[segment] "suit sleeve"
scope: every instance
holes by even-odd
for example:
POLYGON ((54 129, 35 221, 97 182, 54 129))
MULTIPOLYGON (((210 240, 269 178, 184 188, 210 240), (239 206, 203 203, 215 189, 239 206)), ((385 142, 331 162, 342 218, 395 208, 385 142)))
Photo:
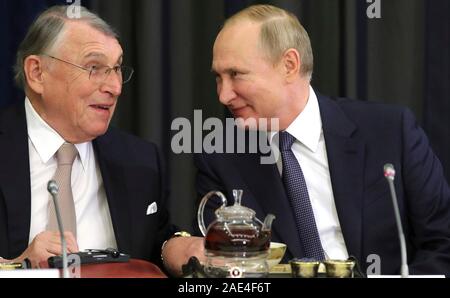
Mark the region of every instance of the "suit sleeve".
POLYGON ((443 274, 450 275, 450 192, 448 183, 445 178, 441 163, 433 152, 423 130, 419 127, 410 111, 406 110, 403 114, 403 165, 402 171, 407 212, 407 219, 410 229, 410 239, 415 249, 414 254, 409 256, 410 274, 443 274))
POLYGON ((161 207, 162 213, 159 222, 158 231, 156 236, 155 245, 152 250, 153 252, 152 259, 160 268, 164 268, 161 259, 161 250, 163 243, 171 237, 179 228, 174 225, 170 223, 170 218, 169 213, 167 208, 167 204, 169 193, 168 186, 165 177, 165 167, 162 160, 161 155, 159 151, 155 145, 155 153, 157 157, 158 165, 160 176, 160 196, 161 207))
MULTIPOLYGON (((196 208, 197 211, 201 200, 208 192, 213 191, 219 191, 226 195, 227 195, 224 185, 220 181, 222 180, 216 174, 210 166, 208 162, 214 162, 213 156, 216 158, 220 158, 220 156, 208 154, 204 153, 205 154, 194 154, 194 162, 197 169, 196 182, 196 189, 198 197, 196 208)), ((206 228, 215 218, 215 210, 221 206, 221 201, 216 197, 212 197, 208 202, 205 207, 204 214, 203 214, 206 228)), ((198 225, 197 217, 194 218, 193 225, 194 231, 196 235, 201 236, 200 228, 199 230, 198 225)))
POLYGON ((210 191, 215 190, 224 191, 224 186, 220 183, 220 179, 209 166, 207 161, 208 155, 206 154, 196 154, 194 157, 194 162, 197 169, 196 184, 196 189, 198 194, 200 198, 207 194, 210 191))

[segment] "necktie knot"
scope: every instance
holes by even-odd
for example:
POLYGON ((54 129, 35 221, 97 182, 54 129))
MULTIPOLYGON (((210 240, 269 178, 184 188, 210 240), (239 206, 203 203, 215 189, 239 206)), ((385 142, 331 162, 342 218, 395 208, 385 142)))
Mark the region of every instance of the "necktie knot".
POLYGON ((68 143, 64 143, 58 150, 56 153, 56 157, 58 165, 72 165, 78 153, 78 152, 76 148, 73 144, 68 143))
POLYGON ((285 131, 281 131, 279 134, 279 142, 281 152, 290 151, 292 146, 296 139, 292 135, 285 131))

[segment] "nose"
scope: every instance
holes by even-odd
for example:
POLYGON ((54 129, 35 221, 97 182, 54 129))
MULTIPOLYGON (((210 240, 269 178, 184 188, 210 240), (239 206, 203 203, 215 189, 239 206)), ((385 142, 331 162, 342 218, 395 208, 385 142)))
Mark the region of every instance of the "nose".
POLYGON ((224 105, 228 105, 236 98, 236 94, 234 90, 232 82, 228 80, 223 80, 222 82, 218 83, 217 84, 217 91, 219 99, 220 102, 224 105))
POLYGON ((113 71, 112 71, 108 76, 101 86, 101 91, 104 92, 110 93, 112 96, 117 97, 121 94, 122 86, 123 86, 121 77, 113 71))

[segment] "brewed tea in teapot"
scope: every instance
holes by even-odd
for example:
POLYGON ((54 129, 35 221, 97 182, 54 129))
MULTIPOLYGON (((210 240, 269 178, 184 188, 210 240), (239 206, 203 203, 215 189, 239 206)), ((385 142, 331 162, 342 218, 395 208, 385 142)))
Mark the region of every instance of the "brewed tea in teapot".
POLYGON ((275 217, 269 213, 266 217, 263 223, 255 217, 255 211, 241 205, 243 190, 233 190, 234 201, 234 205, 227 207, 227 200, 221 192, 214 191, 207 194, 201 201, 198 213, 198 219, 199 227, 205 237, 205 252, 207 257, 207 261, 205 265, 205 272, 211 277, 265 277, 268 273, 267 259, 271 237, 271 224, 275 217), (203 214, 206 203, 214 194, 222 199, 222 206, 215 211, 216 219, 206 228, 204 223, 203 214))

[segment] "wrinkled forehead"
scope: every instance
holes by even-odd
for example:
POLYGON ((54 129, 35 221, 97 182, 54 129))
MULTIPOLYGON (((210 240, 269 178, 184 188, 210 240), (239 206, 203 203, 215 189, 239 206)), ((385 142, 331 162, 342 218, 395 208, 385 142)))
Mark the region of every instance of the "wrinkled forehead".
POLYGON ((68 22, 65 27, 56 49, 62 55, 79 59, 86 57, 95 57, 115 62, 121 58, 123 54, 122 47, 117 39, 102 32, 85 23, 79 22, 68 22))

